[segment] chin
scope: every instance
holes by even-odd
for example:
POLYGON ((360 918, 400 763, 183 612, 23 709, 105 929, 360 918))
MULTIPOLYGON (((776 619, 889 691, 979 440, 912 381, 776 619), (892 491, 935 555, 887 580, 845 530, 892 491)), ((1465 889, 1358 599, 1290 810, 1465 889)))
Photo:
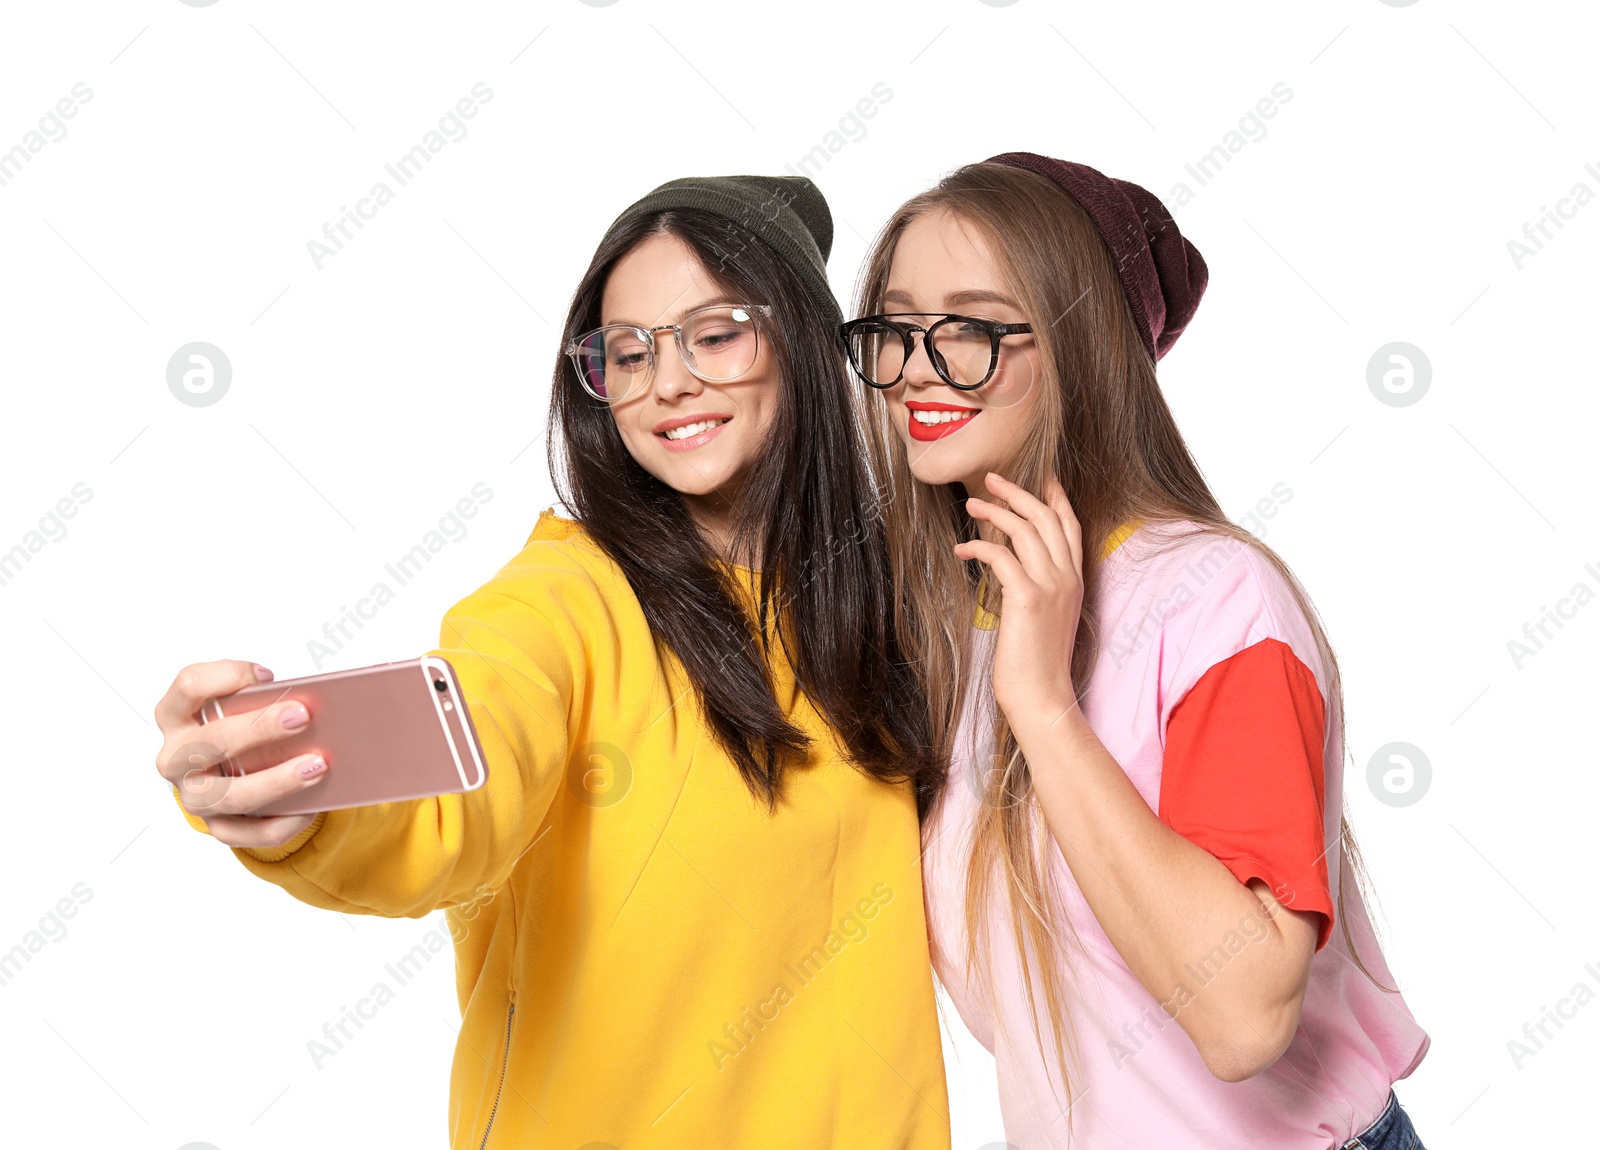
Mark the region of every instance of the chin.
POLYGON ((911 444, 908 458, 908 466, 914 478, 933 487, 953 483, 968 483, 973 472, 970 462, 956 458, 947 452, 942 452, 926 449, 935 445, 911 444), (919 453, 916 448, 924 448, 919 453))
POLYGON ((715 454, 708 453, 705 448, 684 454, 662 452, 657 466, 651 469, 656 477, 682 495, 703 498, 721 491, 729 491, 747 469, 740 452, 723 450, 723 445, 717 444, 715 454))
POLYGON ((683 467, 663 469, 656 477, 681 495, 699 498, 709 496, 728 486, 728 476, 720 469, 709 472, 683 467))

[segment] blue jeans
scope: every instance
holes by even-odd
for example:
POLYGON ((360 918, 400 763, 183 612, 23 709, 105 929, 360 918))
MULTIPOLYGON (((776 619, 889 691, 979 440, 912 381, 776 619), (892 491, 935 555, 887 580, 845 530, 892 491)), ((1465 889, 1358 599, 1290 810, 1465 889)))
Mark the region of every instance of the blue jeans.
POLYGON ((1340 1150, 1425 1150, 1409 1118, 1391 1090, 1385 1109, 1371 1126, 1344 1143, 1340 1150))

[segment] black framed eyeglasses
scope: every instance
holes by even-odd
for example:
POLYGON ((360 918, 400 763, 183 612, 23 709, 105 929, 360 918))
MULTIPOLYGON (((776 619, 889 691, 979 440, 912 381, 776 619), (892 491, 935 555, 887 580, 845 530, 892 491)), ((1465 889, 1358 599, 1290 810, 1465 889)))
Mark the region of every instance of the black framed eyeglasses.
POLYGON ((613 404, 642 393, 653 377, 656 364, 655 337, 659 332, 672 331, 679 356, 690 372, 706 382, 727 382, 740 378, 754 366, 759 355, 760 333, 756 317, 771 317, 770 305, 727 304, 704 307, 684 316, 679 323, 649 327, 627 324, 611 325, 588 331, 569 342, 565 350, 586 393, 597 399, 613 404))
POLYGON ((1033 333, 1030 323, 1003 323, 962 315, 938 313, 886 313, 857 318, 839 325, 852 369, 867 385, 883 390, 898 384, 914 351, 916 335, 922 332, 925 350, 936 373, 947 384, 961 390, 975 390, 989 381, 998 367, 1002 337, 1033 333), (935 315, 940 317, 927 326, 903 321, 912 318, 925 318, 935 315))

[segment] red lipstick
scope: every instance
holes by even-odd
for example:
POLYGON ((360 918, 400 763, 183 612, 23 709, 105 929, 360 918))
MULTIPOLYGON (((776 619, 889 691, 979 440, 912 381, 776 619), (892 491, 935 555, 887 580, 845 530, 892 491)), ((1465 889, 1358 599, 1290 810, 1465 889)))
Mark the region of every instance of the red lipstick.
POLYGON ((909 436, 915 441, 933 441, 955 433, 971 422, 981 409, 942 403, 918 401, 906 401, 906 406, 909 410, 908 419, 909 436), (942 422, 922 423, 916 417, 915 412, 944 412, 959 413, 954 417, 942 422))

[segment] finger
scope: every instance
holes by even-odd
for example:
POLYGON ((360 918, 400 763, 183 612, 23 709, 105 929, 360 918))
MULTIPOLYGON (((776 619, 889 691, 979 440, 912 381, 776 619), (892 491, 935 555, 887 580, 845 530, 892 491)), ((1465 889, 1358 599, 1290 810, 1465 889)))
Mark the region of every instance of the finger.
POLYGON ((1021 486, 992 471, 986 478, 986 486, 1032 524, 1050 555, 1053 564, 1058 568, 1069 569, 1071 562, 1071 551, 1061 527, 1060 517, 1054 509, 1034 496, 1021 486))
POLYGON ((1056 477, 1052 476, 1047 487, 1050 506, 1058 518, 1071 552, 1073 564, 1081 575, 1083 568, 1083 551, 1081 525, 1072 507, 1064 487, 1056 477))
POLYGON ((208 820, 217 817, 252 815, 263 807, 285 796, 320 785, 329 772, 326 763, 316 753, 308 753, 268 768, 240 776, 224 774, 216 766, 194 769, 175 781, 181 803, 190 813, 208 820))
POLYGON ((255 818, 228 816, 205 819, 208 829, 214 838, 231 847, 267 848, 281 846, 291 840, 314 821, 316 815, 284 815, 255 818))
POLYGON ((220 746, 231 756, 284 739, 305 729, 311 721, 310 713, 302 701, 292 698, 281 697, 255 710, 211 720, 203 726, 202 732, 206 739, 220 746))
POLYGON ((1017 555, 1036 581, 1044 582, 1049 578, 1057 564, 1054 556, 1029 521, 1012 511, 976 497, 967 499, 967 510, 972 517, 989 523, 1008 537, 1017 555))
POLYGON ((301 701, 289 698, 278 700, 256 710, 223 717, 198 726, 192 724, 170 732, 158 760, 158 772, 175 784, 182 775, 196 768, 211 765, 253 749, 288 737, 305 728, 310 721, 310 713, 301 701))
POLYGON ((956 545, 953 550, 958 558, 976 560, 985 564, 993 571, 1000 582, 1003 591, 1008 593, 1032 585, 1022 564, 1010 549, 1002 545, 981 540, 969 540, 956 545))
POLYGON ((201 706, 209 699, 229 694, 259 681, 271 681, 272 673, 264 668, 259 668, 265 675, 258 676, 256 669, 259 665, 239 660, 219 660, 188 665, 181 669, 155 709, 154 716, 160 729, 169 731, 194 722, 201 706))

